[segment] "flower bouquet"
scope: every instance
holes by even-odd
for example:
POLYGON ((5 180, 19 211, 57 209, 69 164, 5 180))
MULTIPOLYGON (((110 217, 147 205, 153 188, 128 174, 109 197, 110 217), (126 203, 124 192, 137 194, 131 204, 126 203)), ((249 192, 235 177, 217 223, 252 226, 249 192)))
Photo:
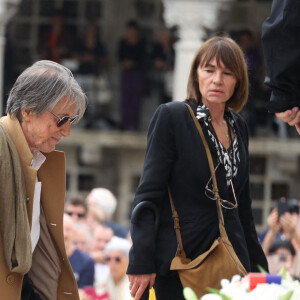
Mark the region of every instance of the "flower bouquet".
MULTIPOLYGON (((284 268, 283 268, 278 275, 274 275, 263 273, 250 273, 243 278, 238 275, 233 276, 232 280, 222 279, 221 282, 221 289, 219 290, 208 288, 206 289, 211 293, 202 296, 200 300, 277 300, 296 300, 300 299, 300 282, 291 278, 284 268)), ((186 300, 199 300, 196 295, 189 287, 184 289, 184 296, 186 300)))

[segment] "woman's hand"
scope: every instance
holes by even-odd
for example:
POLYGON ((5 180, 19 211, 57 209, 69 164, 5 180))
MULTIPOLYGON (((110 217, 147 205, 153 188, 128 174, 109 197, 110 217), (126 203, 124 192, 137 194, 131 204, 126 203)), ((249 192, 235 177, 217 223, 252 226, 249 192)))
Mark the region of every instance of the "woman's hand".
POLYGON ((298 107, 294 107, 293 109, 285 111, 286 112, 276 113, 276 117, 287 123, 291 126, 295 126, 298 133, 300 136, 300 111, 298 107))
POLYGON ((128 275, 129 281, 130 283, 129 287, 131 295, 134 299, 135 300, 139 300, 143 294, 146 288, 152 289, 151 288, 153 287, 155 280, 156 274, 154 273, 150 274, 134 275, 128 275))

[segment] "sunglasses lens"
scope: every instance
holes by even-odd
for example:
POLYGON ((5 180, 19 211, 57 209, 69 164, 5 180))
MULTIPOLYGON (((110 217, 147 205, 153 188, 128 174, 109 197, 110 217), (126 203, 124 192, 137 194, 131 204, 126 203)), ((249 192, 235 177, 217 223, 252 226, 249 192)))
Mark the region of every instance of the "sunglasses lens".
POLYGON ((70 118, 71 117, 65 116, 64 117, 60 119, 57 123, 57 127, 60 127, 66 123, 70 118))
POLYGON ((58 121, 57 126, 57 127, 61 127, 63 125, 67 122, 70 121, 71 125, 77 118, 77 115, 73 117, 72 118, 68 116, 65 116, 58 121))

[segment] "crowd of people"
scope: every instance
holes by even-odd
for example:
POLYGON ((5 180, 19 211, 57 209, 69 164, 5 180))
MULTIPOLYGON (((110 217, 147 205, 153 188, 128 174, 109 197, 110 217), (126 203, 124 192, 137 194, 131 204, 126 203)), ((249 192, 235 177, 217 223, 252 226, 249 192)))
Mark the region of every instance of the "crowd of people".
MULTIPOLYGON (((120 76, 118 80, 119 91, 114 90, 114 83, 110 77, 110 68, 108 48, 108 41, 102 41, 99 25, 92 22, 86 24, 83 32, 78 32, 76 28, 66 23, 63 11, 56 10, 52 14, 50 26, 42 26, 39 30, 39 41, 37 51, 38 59, 48 59, 63 64, 72 71, 80 85, 87 94, 89 102, 85 115, 81 123, 85 128, 106 129, 139 130, 142 126, 141 121, 142 109, 146 99, 156 100, 155 106, 172 100, 172 88, 175 57, 174 43, 177 36, 172 29, 163 28, 156 33, 155 37, 151 39, 143 34, 143 28, 134 20, 129 20, 125 23, 123 36, 116 46, 117 51, 113 54, 119 65, 120 76), (115 96, 119 107, 119 117, 113 116, 110 105, 114 100, 115 96)), ((252 136, 257 135, 257 128, 265 124, 271 117, 266 119, 263 113, 265 108, 264 102, 268 99, 270 91, 263 84, 264 75, 262 51, 257 36, 249 30, 243 29, 235 35, 236 40, 244 52, 249 67, 250 85, 249 101, 244 112, 252 136)), ((10 75, 11 65, 8 63, 6 69, 6 74, 10 75)), ((7 50, 7 62, 12 52, 7 50)), ((272 122, 275 131, 278 126, 276 122, 272 122)), ((10 89, 10 83, 6 83, 6 90, 10 89)), ((8 76, 6 81, 11 80, 8 76)))
POLYGON ((131 241, 128 228, 112 221, 112 217, 115 211, 117 204, 117 200, 111 191, 105 188, 95 188, 90 191, 86 198, 80 195, 76 195, 68 198, 65 204, 65 209, 63 226, 66 251, 78 285, 81 300, 103 299, 112 300, 127 300, 131 299, 129 288, 129 282, 126 273, 128 265, 129 250, 131 246, 131 241))
MULTIPOLYGON (((172 100, 173 76, 175 57, 174 44, 177 38, 175 30, 164 28, 155 33, 155 38, 150 38, 143 33, 143 28, 134 20, 128 20, 122 29, 124 33, 116 46, 117 51, 113 54, 107 52, 109 41, 102 40, 99 25, 93 22, 87 23, 81 33, 73 25, 66 24, 63 11, 53 11, 50 26, 42 26, 39 30, 39 41, 36 55, 40 59, 48 59, 63 64, 73 72, 77 80, 89 98, 89 104, 81 124, 85 128, 100 129, 140 130, 143 126, 141 121, 145 99, 155 101, 153 108, 157 105, 168 102, 172 100), (119 67, 120 75, 117 81, 118 90, 114 90, 116 82, 110 77, 112 67, 110 60, 113 55, 116 60, 119 67), (112 113, 112 104, 115 100, 119 108, 118 116, 112 113)), ((275 135, 286 137, 289 133, 287 127, 277 119, 273 119, 271 115, 265 115, 265 104, 270 95, 270 89, 264 85, 264 64, 259 34, 246 29, 242 29, 231 34, 243 50, 249 69, 250 89, 249 100, 243 112, 249 127, 249 135, 254 136, 261 134, 260 129, 266 126, 275 135)), ((10 57, 13 53, 9 50, 10 45, 8 39, 6 55, 6 74, 5 89, 8 91, 14 78, 11 71, 10 57)))
MULTIPOLYGON (((117 200, 111 191, 105 188, 93 188, 86 197, 76 195, 68 198, 65 204, 64 225, 64 238, 66 251, 78 285, 81 300, 107 299, 112 300, 122 300, 131 299, 128 277, 126 274, 129 261, 129 251, 132 245, 129 229, 111 220, 117 205, 117 200)), ((300 279, 300 229, 299 206, 300 202, 296 199, 287 199, 283 198, 278 201, 278 205, 272 209, 267 221, 268 226, 263 232, 259 233, 259 240, 268 261, 269 273, 278 274, 284 268, 293 279, 300 279)), ((151 290, 151 297, 155 297, 151 290)))
POLYGON ((79 83, 86 92, 89 99, 89 105, 84 119, 86 128, 115 128, 125 130, 139 130, 141 110, 144 96, 149 90, 150 84, 158 93, 159 103, 164 103, 171 99, 170 89, 171 83, 169 79, 173 70, 175 55, 173 47, 173 39, 169 30, 163 28, 158 34, 158 39, 148 42, 141 33, 140 25, 134 20, 128 20, 125 25, 124 36, 119 40, 115 56, 120 66, 120 76, 119 80, 120 86, 119 98, 120 120, 115 120, 105 113, 105 104, 109 104, 112 96, 111 83, 108 74, 109 65, 108 60, 107 45, 102 41, 99 31, 99 26, 92 22, 87 24, 82 34, 76 34, 76 30, 66 25, 63 11, 55 11, 52 16, 50 27, 40 30, 40 41, 37 51, 40 59, 48 59, 62 64, 71 69, 79 83))

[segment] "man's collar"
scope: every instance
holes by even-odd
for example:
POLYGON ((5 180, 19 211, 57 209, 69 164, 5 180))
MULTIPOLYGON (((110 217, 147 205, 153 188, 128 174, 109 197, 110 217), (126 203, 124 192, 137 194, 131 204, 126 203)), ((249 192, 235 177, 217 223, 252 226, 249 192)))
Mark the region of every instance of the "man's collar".
POLYGON ((22 158, 26 165, 30 166, 33 158, 33 156, 32 152, 31 152, 25 137, 21 126, 19 120, 14 116, 7 115, 7 116, 1 118, 0 120, 4 125, 11 137, 18 151, 19 157, 23 157, 22 158))
POLYGON ((33 152, 32 150, 33 157, 31 165, 37 172, 39 169, 45 161, 46 159, 46 158, 40 151, 34 150, 33 152))

